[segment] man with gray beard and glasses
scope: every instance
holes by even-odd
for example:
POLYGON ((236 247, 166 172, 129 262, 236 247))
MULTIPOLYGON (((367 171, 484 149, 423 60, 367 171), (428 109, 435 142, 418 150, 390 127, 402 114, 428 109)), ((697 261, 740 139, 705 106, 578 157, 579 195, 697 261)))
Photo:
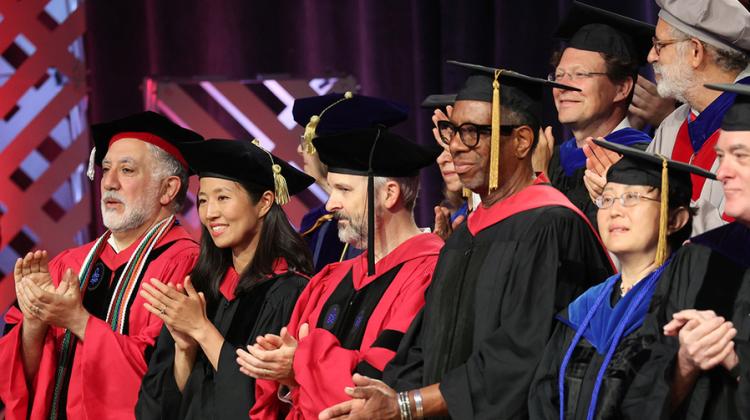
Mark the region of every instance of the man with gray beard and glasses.
MULTIPOLYGON (((704 83, 731 83, 750 84, 750 30, 750 13, 738 0, 655 0, 661 9, 648 61, 653 65, 659 96, 675 98, 683 104, 663 121, 656 131, 654 139, 647 151, 661 154, 671 159, 692 164, 715 172, 719 165, 715 150, 722 118, 734 101, 736 94, 729 92, 717 92, 704 87, 704 83)), ((693 203, 698 209, 698 214, 693 219, 693 234, 699 234, 733 220, 724 213, 725 200, 721 185, 693 175, 693 203)), ((587 156, 586 184, 592 196, 600 196, 606 170, 618 157, 593 145, 587 156)))
POLYGON ((145 112, 111 122, 91 126, 91 132, 96 147, 92 152, 88 176, 93 179, 95 163, 101 166, 101 210, 106 232, 96 240, 83 246, 65 251, 50 261, 46 251, 36 250, 17 260, 14 273, 18 306, 6 314, 7 331, 0 341, 0 397, 7 407, 6 419, 127 419, 134 418, 134 410, 141 379, 146 370, 153 344, 162 326, 161 320, 146 310, 138 291, 143 280, 153 278, 179 285, 192 268, 198 253, 198 246, 174 218, 184 202, 188 185, 189 168, 180 151, 180 143, 204 140, 199 134, 178 126, 159 114, 145 112))

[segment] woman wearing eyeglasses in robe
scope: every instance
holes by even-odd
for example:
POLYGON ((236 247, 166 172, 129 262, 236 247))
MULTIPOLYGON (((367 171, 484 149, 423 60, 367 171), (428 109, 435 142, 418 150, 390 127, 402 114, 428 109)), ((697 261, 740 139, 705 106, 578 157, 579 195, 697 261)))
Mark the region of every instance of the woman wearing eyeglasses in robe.
POLYGON ((557 315, 558 324, 546 349, 529 391, 529 411, 531 419, 610 419, 631 418, 625 414, 639 409, 638 402, 644 398, 635 387, 631 388, 634 377, 647 358, 656 332, 640 328, 647 313, 660 276, 670 257, 691 235, 692 212, 690 205, 692 188, 690 173, 712 177, 713 175, 698 168, 668 160, 663 168, 663 158, 636 149, 597 140, 597 144, 624 154, 623 158, 609 169, 603 194, 596 199, 598 224, 603 244, 621 261, 621 271, 588 290, 557 315), (668 182, 663 184, 664 174, 668 182))

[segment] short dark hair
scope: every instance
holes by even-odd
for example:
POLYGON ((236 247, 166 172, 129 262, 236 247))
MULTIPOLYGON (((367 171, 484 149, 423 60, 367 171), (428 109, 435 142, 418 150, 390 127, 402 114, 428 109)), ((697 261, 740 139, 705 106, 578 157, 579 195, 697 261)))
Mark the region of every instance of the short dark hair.
POLYGON ((538 142, 538 133, 541 126, 540 120, 533 110, 529 109, 526 102, 517 98, 512 95, 508 95, 507 97, 502 97, 502 102, 501 111, 503 115, 503 119, 509 122, 510 124, 520 126, 525 125, 530 127, 534 135, 531 152, 533 152, 538 142))
MULTIPOLYGON (((688 192, 677 189, 670 189, 668 197, 668 210, 670 214, 674 211, 680 208, 685 208, 688 212, 688 221, 681 229, 673 233, 666 238, 672 253, 674 252, 682 246, 682 244, 692 236, 692 226, 693 218, 697 212, 696 208, 690 206, 691 198, 690 193, 688 192)), ((660 193, 660 188, 651 187, 648 192, 650 193, 655 191, 660 193)))

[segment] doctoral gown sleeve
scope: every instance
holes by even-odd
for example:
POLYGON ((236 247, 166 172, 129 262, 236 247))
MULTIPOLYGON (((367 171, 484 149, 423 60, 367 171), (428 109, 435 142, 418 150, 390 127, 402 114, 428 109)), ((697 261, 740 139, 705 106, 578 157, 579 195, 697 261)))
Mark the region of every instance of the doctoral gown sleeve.
MULTIPOLYGON (((113 331, 105 321, 91 316, 86 328, 85 338, 76 351, 76 358, 80 358, 78 377, 82 389, 83 403, 87 412, 92 414, 122 412, 132 415, 141 381, 147 369, 146 352, 155 342, 163 325, 162 321, 154 315, 150 314, 146 318, 146 322, 140 325, 132 322, 134 312, 146 311, 135 302, 131 308, 131 318, 129 335, 124 335, 113 331), (122 398, 111 398, 118 395, 122 398), (108 372, 107 376, 101 373, 108 372)), ((151 262, 147 275, 152 272, 161 281, 176 284, 182 283, 186 275, 191 271, 197 256, 197 248, 191 247, 163 263, 163 268, 154 270, 158 261, 151 262)))
MULTIPOLYGON (((258 395, 276 394, 275 381, 258 381, 240 372, 237 362, 236 347, 226 340, 221 349, 218 368, 213 377, 215 392, 215 406, 220 411, 216 418, 247 418, 258 395)), ((307 283, 307 279, 297 274, 279 277, 275 286, 270 292, 252 329, 248 334, 245 344, 254 344, 256 337, 270 333, 277 334, 288 322, 297 299, 307 283)))
POLYGON ((51 398, 51 383, 56 366, 55 335, 50 331, 46 334, 43 345, 38 375, 33 379, 31 384, 27 383, 24 372, 22 354, 22 340, 21 333, 23 326, 23 315, 16 307, 12 307, 5 316, 5 322, 9 325, 15 325, 0 340, 0 362, 4 366, 0 371, 0 397, 5 405, 5 418, 9 420, 20 419, 43 419, 47 417, 51 398))
POLYGON ((169 331, 163 327, 148 367, 148 371, 143 379, 136 407, 136 417, 143 420, 154 419, 175 419, 179 417, 182 395, 177 386, 174 376, 174 365, 175 343, 169 331))
MULTIPOLYGON (((593 232, 581 217, 567 209, 555 208, 548 216, 557 214, 562 217, 545 217, 546 222, 539 224, 525 240, 519 242, 514 253, 503 258, 513 258, 512 262, 504 262, 510 266, 506 288, 503 293, 499 317, 500 321, 493 333, 474 345, 474 350, 465 363, 445 373, 440 384, 440 390, 453 418, 475 418, 480 414, 485 418, 525 419, 527 415, 527 399, 529 386, 546 344, 551 334, 555 314, 595 282, 607 277, 608 260, 593 232)), ((483 320, 479 316, 475 321, 478 325, 483 320)))
POLYGON ((423 372, 424 366, 422 338, 422 325, 424 314, 424 307, 413 320, 400 344, 397 352, 393 359, 387 365, 383 373, 383 381, 394 389, 400 392, 420 388, 423 384, 423 372))
POLYGON ((316 418, 323 409, 350 398, 344 393, 344 388, 354 386, 351 377, 354 372, 359 372, 371 377, 380 377, 385 366, 394 355, 401 338, 411 322, 424 304, 424 293, 431 279, 435 261, 434 256, 412 266, 405 265, 397 275, 408 279, 399 291, 399 297, 391 308, 387 308, 389 315, 378 337, 370 348, 362 351, 343 348, 336 337, 327 330, 320 328, 313 329, 308 337, 301 340, 294 359, 295 380, 301 385, 293 390, 293 398, 305 418, 316 418))
POLYGON ((698 250, 691 246, 684 246, 675 255, 663 273, 652 299, 649 312, 640 328, 642 334, 652 336, 655 340, 650 346, 650 354, 634 377, 621 405, 623 417, 641 420, 654 419, 670 419, 671 406, 671 384, 674 372, 675 360, 679 346, 677 338, 663 336, 663 326, 672 318, 672 314, 683 308, 691 307, 699 290, 699 281, 694 280, 695 266, 700 258, 698 250))
MULTIPOLYGON (((6 405, 5 419, 43 419, 47 417, 51 401, 57 362, 57 354, 56 343, 62 330, 55 328, 48 328, 43 344, 38 373, 29 385, 25 378, 22 355, 22 341, 23 315, 19 309, 12 307, 5 316, 6 325, 14 325, 0 340, 0 361, 3 367, 0 371, 0 397, 6 405)), ((54 281, 58 281, 63 270, 75 260, 74 250, 66 250, 54 258, 50 263, 50 270, 54 281)))
MULTIPOLYGON (((296 303, 293 308, 288 326, 292 330, 296 333, 296 326, 304 323, 303 319, 308 311, 317 303, 321 296, 325 291, 325 280, 330 273, 332 265, 328 265, 311 279, 298 298, 296 303)), ((278 418, 278 413, 284 409, 283 404, 277 397, 277 391, 280 385, 275 381, 259 380, 256 383, 255 394, 255 403, 251 409, 250 414, 251 419, 259 419, 270 420, 278 418)))
POLYGON ((534 375, 529 391, 528 402, 529 418, 536 419, 559 419, 559 408, 558 377, 564 354, 571 339, 570 333, 571 329, 557 320, 553 334, 547 345, 534 375))

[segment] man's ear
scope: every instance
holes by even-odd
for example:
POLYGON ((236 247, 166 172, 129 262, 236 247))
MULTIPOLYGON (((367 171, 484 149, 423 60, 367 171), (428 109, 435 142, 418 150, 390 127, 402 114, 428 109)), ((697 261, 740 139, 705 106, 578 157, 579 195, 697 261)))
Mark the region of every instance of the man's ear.
POLYGON ((401 189, 399 183, 390 179, 388 179, 381 189, 381 194, 383 205, 386 209, 392 209, 397 203, 401 197, 401 189))
POLYGON ((688 41, 691 47, 688 53, 688 63, 695 69, 701 66, 701 64, 705 62, 705 58, 707 54, 707 52, 703 44, 699 40, 692 38, 688 41))
POLYGON ((175 176, 168 176, 163 182, 162 192, 159 198, 159 203, 163 206, 169 205, 176 197, 180 189, 181 185, 181 181, 179 177, 175 176))
POLYGON ((616 84, 616 95, 613 102, 617 102, 627 100, 631 92, 631 91, 635 89, 635 83, 634 79, 630 77, 626 77, 624 80, 616 84))
POLYGON ((523 125, 514 129, 513 147, 513 151, 517 159, 521 160, 530 154, 534 143, 535 135, 534 131, 529 125, 523 125))

